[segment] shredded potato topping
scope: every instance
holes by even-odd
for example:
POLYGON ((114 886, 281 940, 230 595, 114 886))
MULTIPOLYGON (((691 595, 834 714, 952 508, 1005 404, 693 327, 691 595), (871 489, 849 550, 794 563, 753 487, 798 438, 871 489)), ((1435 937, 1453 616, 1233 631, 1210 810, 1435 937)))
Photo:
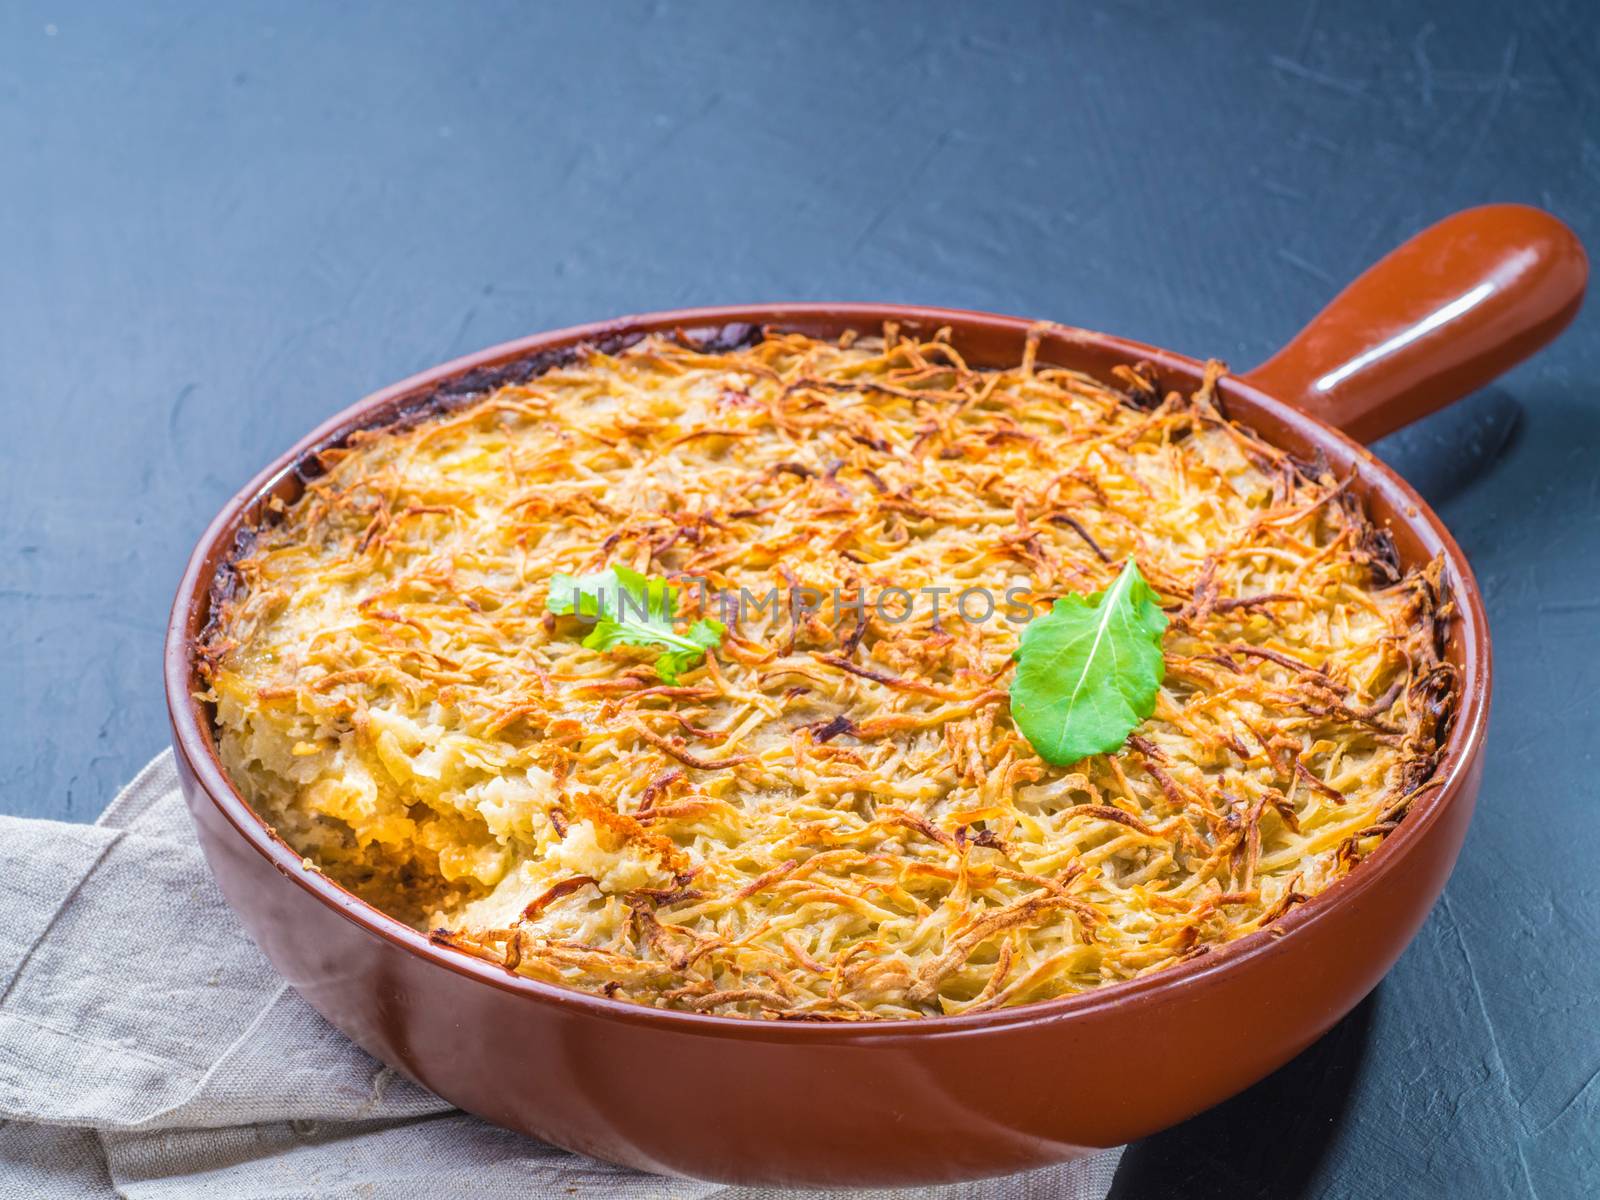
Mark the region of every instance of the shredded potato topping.
POLYGON ((769 330, 734 348, 657 337, 578 353, 543 373, 325 450, 304 495, 242 544, 198 652, 224 764, 257 811, 318 870, 436 939, 525 975, 652 1006, 785 1019, 902 1018, 992 1010, 1132 978, 1259 930, 1360 863, 1430 782, 1459 687, 1441 652, 1450 613, 1437 562, 1403 572, 1388 540, 1325 467, 1297 462, 1225 419, 1214 396, 1217 363, 1194 396, 1160 395, 1147 369, 1121 369, 1115 387, 1035 362, 1037 341, 1009 370, 970 367, 945 334, 913 338, 890 326, 882 337, 825 341, 769 330), (1007 592, 1043 614, 1053 597, 1104 589, 1133 556, 1170 617, 1157 709, 1116 752, 1053 768, 1012 726, 1006 693, 1022 623, 1008 615, 1007 592), (717 610, 715 593, 684 585, 678 619, 725 618, 727 635, 671 687, 659 681, 649 648, 583 649, 579 620, 546 612, 550 577, 614 565, 760 597, 779 587, 782 603, 717 610), (977 587, 996 597, 987 620, 956 613, 951 598, 977 587), (814 613, 788 603, 797 588, 828 597, 814 613))

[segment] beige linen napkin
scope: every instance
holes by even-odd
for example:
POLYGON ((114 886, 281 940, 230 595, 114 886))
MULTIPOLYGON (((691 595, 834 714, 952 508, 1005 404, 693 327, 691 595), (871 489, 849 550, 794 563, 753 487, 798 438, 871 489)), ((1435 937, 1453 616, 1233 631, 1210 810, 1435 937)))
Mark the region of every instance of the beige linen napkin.
MULTIPOLYGON (((94 826, 0 817, 0 1197, 262 1198, 617 1197, 623 1200, 754 1200, 774 1193, 657 1177, 601 1163, 504 1131, 465 1114, 367 1056, 321 1018, 280 980, 225 906, 195 842, 169 751, 153 761, 121 792, 94 826)), ((1114 1149, 1077 1163, 984 1183, 863 1196, 931 1196, 961 1200, 1102 1200, 1121 1152, 1114 1149)))

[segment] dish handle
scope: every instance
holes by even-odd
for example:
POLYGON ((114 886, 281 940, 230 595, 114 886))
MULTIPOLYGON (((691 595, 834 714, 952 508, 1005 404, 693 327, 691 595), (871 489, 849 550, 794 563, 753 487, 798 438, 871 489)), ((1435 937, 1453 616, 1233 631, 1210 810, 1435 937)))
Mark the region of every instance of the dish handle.
POLYGON ((1245 382, 1367 443, 1456 401, 1505 372, 1552 340, 1577 315, 1589 272, 1583 247, 1569 226, 1542 210, 1517 204, 1496 204, 1460 211, 1416 235, 1360 275, 1279 352, 1242 377, 1245 382))

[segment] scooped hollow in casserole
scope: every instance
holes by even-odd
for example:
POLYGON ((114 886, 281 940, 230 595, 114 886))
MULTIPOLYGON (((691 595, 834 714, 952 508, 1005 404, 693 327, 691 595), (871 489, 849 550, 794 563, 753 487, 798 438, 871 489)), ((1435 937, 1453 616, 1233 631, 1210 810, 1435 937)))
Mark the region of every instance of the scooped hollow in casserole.
POLYGON ((1148 372, 1124 370, 1113 386, 1033 360, 1000 371, 970 367, 948 340, 887 329, 881 338, 824 342, 774 330, 733 348, 651 337, 608 352, 590 348, 539 374, 325 450, 304 495, 241 547, 200 655, 223 762, 254 809, 320 871, 437 939, 526 975, 649 1005, 788 1019, 914 1018, 1024 1003, 1130 978, 1256 931, 1361 863, 1430 781, 1459 687, 1441 649, 1451 613, 1437 562, 1406 570, 1343 483, 1227 422, 1215 398, 1216 367, 1195 396, 1161 395, 1148 372), (1030 657, 1023 632, 1061 611, 1107 611, 1128 577, 1147 590, 1155 673, 1107 748, 1079 758, 1020 718, 1044 687, 1046 712, 1081 724, 1095 680, 1133 672, 1114 636, 1086 642, 1096 671, 1059 679, 1030 657))

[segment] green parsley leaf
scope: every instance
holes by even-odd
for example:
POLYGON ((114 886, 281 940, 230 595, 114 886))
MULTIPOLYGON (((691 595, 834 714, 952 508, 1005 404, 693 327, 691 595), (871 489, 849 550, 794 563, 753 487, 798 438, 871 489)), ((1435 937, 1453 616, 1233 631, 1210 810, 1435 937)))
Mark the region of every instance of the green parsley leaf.
POLYGON ((657 675, 668 685, 676 684, 680 673, 698 663, 706 653, 720 643, 726 627, 712 618, 696 621, 685 634, 675 631, 675 616, 680 589, 661 578, 644 575, 625 566, 615 565, 581 577, 558 573, 552 577, 546 607, 553 614, 578 616, 596 623, 581 645, 592 650, 604 650, 619 645, 658 647, 664 651, 656 660, 657 675))
POLYGON ((1130 733, 1153 712, 1164 669, 1161 640, 1168 623, 1150 587, 1131 558, 1111 588, 1089 596, 1073 595, 1057 599, 1050 612, 1026 625, 1013 656, 1019 664, 1009 692, 1014 723, 1041 757, 1053 765, 1066 766, 1092 754, 1113 752, 1121 747, 1130 733))

